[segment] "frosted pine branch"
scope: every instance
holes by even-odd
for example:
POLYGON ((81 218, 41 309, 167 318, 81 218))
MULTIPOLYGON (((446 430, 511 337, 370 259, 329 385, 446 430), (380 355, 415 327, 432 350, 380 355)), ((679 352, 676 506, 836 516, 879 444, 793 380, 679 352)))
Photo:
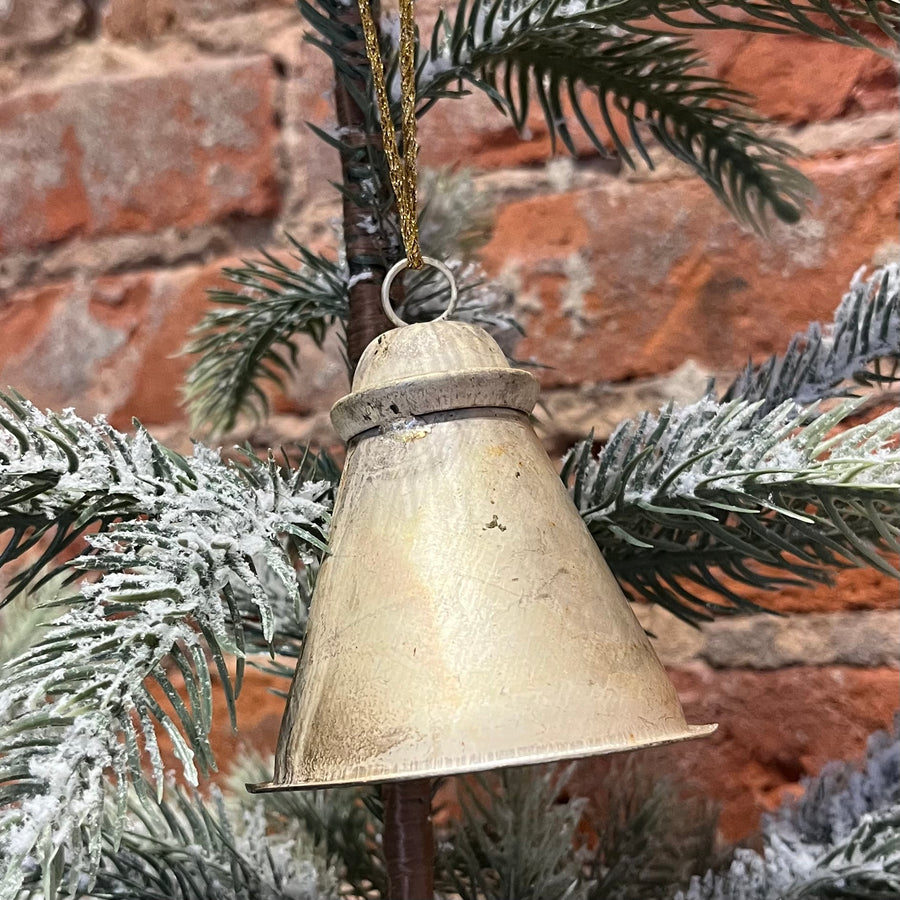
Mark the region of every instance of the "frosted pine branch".
POLYGON ((127 509, 129 516, 86 538, 91 548, 72 565, 96 572, 96 580, 86 582, 66 613, 46 628, 32 648, 5 665, 0 684, 0 899, 15 898, 28 861, 50 874, 64 863, 90 877, 100 861, 105 805, 113 804, 112 832, 122 827, 128 783, 146 795, 142 761, 149 762, 161 790, 162 762, 156 738, 158 728, 167 731, 188 780, 196 780, 197 767, 215 767, 208 737, 213 711, 209 653, 217 669, 233 715, 233 693, 239 686, 245 643, 242 618, 259 622, 263 640, 271 642, 278 628, 263 579, 267 570, 299 597, 295 559, 314 561, 322 544, 328 511, 323 501, 331 485, 303 481, 299 472, 285 474, 276 464, 249 460, 243 467, 226 464, 214 452, 200 446, 186 459, 163 450, 144 430, 129 438, 100 423, 91 425, 70 414, 48 417, 22 402, 16 419, 19 435, 3 445, 3 510, 38 519, 76 508, 95 509, 97 496, 114 497, 116 510, 127 509), (187 688, 184 698, 176 692, 169 678, 176 670, 187 688), (237 657, 237 676, 231 675, 225 661, 226 653, 237 657), (30 489, 23 493, 10 489, 13 474, 30 489), (150 687, 159 686, 167 700, 160 701, 150 687))
POLYGON ((377 790, 364 786, 318 790, 273 792, 260 795, 249 795, 244 785, 270 780, 273 762, 252 752, 238 756, 232 761, 228 781, 236 803, 241 804, 253 816, 263 809, 270 834, 299 829, 305 837, 305 843, 343 885, 350 886, 341 893, 353 897, 387 897, 389 893, 385 862, 382 851, 383 813, 373 809, 378 803, 377 790))
POLYGON ((875 272, 866 281, 857 273, 835 314, 833 322, 824 327, 814 322, 806 332, 795 336, 784 355, 774 356, 759 367, 750 363, 724 394, 723 400, 762 401, 757 415, 764 415, 786 400, 807 404, 831 397, 848 395, 850 381, 858 384, 887 383, 897 378, 900 359, 900 265, 892 264, 875 272))
POLYGON ((804 781, 804 795, 794 803, 788 804, 768 821, 767 827, 777 830, 792 829, 807 843, 830 844, 845 840, 866 815, 900 805, 900 716, 895 721, 894 735, 878 731, 869 738, 865 759, 860 767, 843 762, 833 762, 826 765, 819 775, 804 781))
MULTIPOLYGON (((116 843, 104 839, 100 866, 89 895, 100 900, 327 900, 334 900, 337 896, 325 862, 315 855, 312 838, 295 822, 272 833, 259 802, 242 809, 227 801, 215 787, 211 789, 209 798, 168 785, 166 799, 141 805, 131 801, 127 824, 116 843)), ((88 879, 65 862, 56 874, 59 883, 75 885, 79 896, 88 888, 88 879)), ((27 876, 25 893, 41 891, 39 872, 33 871, 27 876)))
POLYGON ((209 799, 171 788, 170 797, 149 815, 138 807, 118 846, 107 846, 92 896, 112 900, 169 900, 326 900, 337 897, 323 861, 315 857, 310 836, 295 822, 271 832, 260 804, 248 809, 233 809, 214 788, 209 799))
POLYGON ((68 411, 62 414, 42 413, 19 396, 0 396, 0 533, 7 538, 0 554, 0 566, 18 560, 21 566, 0 604, 7 602, 38 579, 48 565, 90 526, 106 527, 118 518, 139 517, 147 512, 146 498, 153 496, 153 487, 160 479, 173 488, 185 473, 179 472, 176 458, 141 434, 128 442, 101 420, 89 424, 68 411))
POLYGON ((52 617, 49 610, 39 605, 40 601, 30 596, 21 596, 0 610, 0 672, 6 663, 23 652, 34 643, 41 627, 52 617))
POLYGON ((831 763, 821 777, 807 781, 805 794, 796 805, 791 804, 763 822, 765 848, 762 855, 749 850, 738 850, 729 869, 695 878, 687 891, 678 894, 676 900, 821 900, 840 897, 844 900, 870 900, 900 896, 900 732, 890 736, 881 731, 870 738, 867 760, 862 770, 849 763, 831 763))
POLYGON ((581 514, 618 578, 632 596, 649 599, 692 621, 742 608, 755 608, 737 590, 742 584, 770 590, 786 583, 828 582, 835 566, 871 566, 896 575, 891 556, 900 550, 900 513, 896 502, 900 480, 900 455, 894 439, 900 427, 900 412, 894 411, 830 437, 830 430, 843 424, 860 402, 846 401, 820 416, 815 407, 804 410, 789 402, 758 419, 759 403, 736 401, 720 404, 710 398, 684 408, 668 407, 657 416, 648 414, 620 426, 597 457, 592 456, 588 439, 568 454, 563 472, 581 514))

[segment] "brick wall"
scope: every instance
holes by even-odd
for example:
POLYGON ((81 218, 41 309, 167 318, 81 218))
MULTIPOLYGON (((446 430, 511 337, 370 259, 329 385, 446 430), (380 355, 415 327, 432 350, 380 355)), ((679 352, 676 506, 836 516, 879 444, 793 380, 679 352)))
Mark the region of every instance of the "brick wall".
MULTIPOLYGON (((303 23, 286 0, 8 0, 0 8, 0 384, 11 384, 42 405, 105 413, 122 428, 135 416, 176 445, 188 438, 177 389, 187 363, 172 356, 208 306, 204 291, 220 282, 220 267, 262 246, 279 249, 285 233, 325 246, 338 210, 328 180, 337 177, 336 159, 305 130, 304 120, 329 124, 330 71, 322 55, 301 41, 303 23)), ((687 400, 699 394, 709 373, 732 373, 745 361, 782 349, 789 333, 828 316, 855 269, 897 257, 896 77, 890 64, 866 53, 792 37, 702 35, 714 70, 759 96, 759 107, 803 153, 801 167, 817 184, 821 200, 797 227, 778 227, 766 242, 733 223, 702 184, 665 159, 654 172, 622 170, 585 149, 577 160, 552 159, 546 129, 537 118, 523 142, 481 96, 437 106, 421 128, 424 164, 468 166, 497 205, 496 228, 483 256, 486 268, 516 289, 518 314, 528 333, 515 352, 556 365, 542 371, 548 413, 541 427, 554 452, 593 427, 601 437, 622 417, 672 398, 687 400)), ((896 586, 878 575, 846 572, 834 588, 761 598, 792 618, 729 619, 695 632, 652 610, 642 611, 693 720, 722 723, 712 740, 666 754, 659 764, 699 777, 725 804, 724 830, 733 838, 749 831, 759 815, 829 758, 855 756, 869 731, 887 724, 897 706, 898 619, 896 586)), ((336 352, 303 347, 304 377, 279 403, 272 422, 251 436, 263 442, 296 439, 333 443, 326 408, 346 388, 336 352)), ((280 710, 262 682, 251 678, 243 704, 245 738, 261 748, 272 746, 280 710)))

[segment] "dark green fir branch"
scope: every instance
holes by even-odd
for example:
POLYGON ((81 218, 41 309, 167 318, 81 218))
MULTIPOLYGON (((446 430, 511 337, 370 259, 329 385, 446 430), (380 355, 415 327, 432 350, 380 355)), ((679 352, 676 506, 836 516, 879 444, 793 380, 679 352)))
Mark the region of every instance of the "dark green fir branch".
POLYGON ((421 114, 444 97, 461 97, 473 88, 485 91, 500 111, 509 115, 520 130, 525 128, 535 95, 552 138, 576 154, 574 128, 579 128, 599 152, 607 154, 605 135, 626 164, 635 165, 634 152, 652 167, 651 149, 655 142, 694 170, 739 220, 763 230, 771 217, 796 222, 812 193, 808 181, 788 163, 793 153, 789 145, 760 133, 763 120, 748 109, 749 98, 703 72, 704 62, 685 35, 685 29, 700 28, 801 33, 888 53, 867 37, 870 26, 894 36, 898 14, 889 3, 834 4, 827 0, 799 3, 790 0, 738 0, 732 3, 713 3, 706 0, 522 0, 464 0, 451 15, 442 12, 419 57, 418 88, 421 114))

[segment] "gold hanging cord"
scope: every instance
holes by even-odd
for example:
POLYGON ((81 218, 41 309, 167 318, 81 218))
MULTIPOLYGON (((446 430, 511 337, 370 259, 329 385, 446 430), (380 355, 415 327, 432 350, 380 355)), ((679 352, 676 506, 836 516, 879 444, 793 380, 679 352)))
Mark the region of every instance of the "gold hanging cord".
POLYGON ((402 238, 409 267, 415 269, 422 268, 423 259, 419 245, 416 190, 417 176, 417 160, 415 74, 415 33, 413 0, 399 0, 400 14, 399 54, 401 117, 401 130, 404 150, 402 158, 398 149, 376 28, 368 0, 358 0, 368 59, 372 69, 374 86, 379 108, 384 148, 388 160, 390 176, 397 203, 402 238))

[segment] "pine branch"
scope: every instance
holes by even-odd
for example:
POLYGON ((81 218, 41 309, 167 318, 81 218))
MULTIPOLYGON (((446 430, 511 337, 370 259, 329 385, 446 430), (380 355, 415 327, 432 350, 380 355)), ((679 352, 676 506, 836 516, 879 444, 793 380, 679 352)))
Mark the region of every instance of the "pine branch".
POLYGON ((797 801, 788 804, 765 821, 768 830, 791 829, 806 843, 825 845, 834 844, 844 840, 866 816, 900 805, 900 717, 896 717, 893 735, 883 730, 871 735, 867 743, 866 754, 861 766, 854 763, 829 762, 816 777, 804 780, 804 793, 797 801))
POLYGON ((420 115, 443 97, 460 97, 466 95, 465 82, 487 92, 503 112, 503 100, 488 81, 481 80, 466 54, 498 46, 506 31, 512 30, 517 34, 536 27, 548 31, 591 26, 598 32, 598 41, 622 33, 653 36, 659 34, 661 26, 679 33, 694 30, 720 30, 785 34, 804 34, 895 57, 897 51, 871 41, 872 26, 880 29, 893 45, 900 42, 900 12, 890 0, 849 0, 838 5, 830 0, 650 0, 576 0, 514 0, 504 3, 494 0, 475 0, 469 5, 463 3, 452 23, 442 11, 419 57, 417 95, 423 102, 420 115))
POLYGON ((347 889, 341 892, 354 897, 368 897, 375 891, 378 897, 388 897, 388 884, 382 848, 382 820, 373 811, 374 794, 364 788, 341 788, 324 790, 275 792, 262 795, 249 795, 244 785, 269 780, 272 764, 254 753, 238 758, 232 768, 228 783, 236 799, 249 810, 264 809, 269 832, 275 833, 288 831, 299 826, 306 837, 306 844, 347 889))
POLYGON ((37 637, 38 631, 50 618, 49 610, 42 606, 38 598, 25 594, 18 597, 0 610, 0 671, 6 663, 19 655, 32 645, 37 637))
POLYGON ((738 851, 726 874, 708 873, 704 878, 695 880, 685 893, 677 895, 676 900, 833 900, 893 900, 900 892, 900 808, 895 807, 882 813, 866 818, 844 842, 818 857, 810 855, 821 848, 790 844, 774 836, 770 837, 771 844, 762 857, 749 850, 738 851))
POLYGON ((582 877, 579 865, 573 854, 573 844, 584 805, 583 801, 557 802, 567 776, 546 770, 536 778, 531 770, 503 769, 498 774, 499 790, 489 778, 482 776, 457 783, 461 792, 462 821, 453 833, 453 842, 445 845, 439 861, 440 875, 448 894, 467 900, 566 900, 577 897, 582 877))
POLYGON ((28 494, 5 493, 0 508, 38 520, 122 487, 117 508, 127 504, 129 517, 87 537, 91 550, 70 565, 96 573, 96 581, 86 582, 66 613, 50 625, 30 649, 5 665, 0 683, 0 899, 16 898, 26 860, 34 859, 46 874, 66 863, 89 879, 99 864, 107 799, 114 807, 111 840, 115 841, 124 821, 128 783, 147 797, 142 761, 148 761, 161 790, 162 762, 156 736, 160 728, 168 734, 188 780, 196 780, 196 769, 215 767, 208 737, 213 709, 210 664, 218 671, 232 718, 241 677, 245 643, 237 584, 261 621, 264 641, 271 642, 277 627, 260 572, 268 567, 289 589, 297 590, 296 561, 315 560, 321 547, 328 512, 322 501, 330 486, 302 481, 302 471, 285 475, 272 461, 225 465, 214 452, 199 446, 188 460, 165 451, 142 429, 131 439, 100 423, 92 426, 71 414, 47 417, 22 402, 16 420, 19 437, 4 443, 2 473, 22 478, 28 494), (237 656, 237 674, 231 677, 224 655, 237 656), (171 680, 178 675, 186 693, 179 695, 171 680))
POLYGON ((241 289, 210 291, 210 300, 221 305, 208 313, 194 331, 195 337, 183 352, 197 356, 186 377, 185 394, 195 426, 208 424, 223 432, 232 428, 239 413, 245 412, 260 418, 268 411, 268 398, 260 383, 267 381, 284 390, 284 377, 297 369, 296 335, 306 334, 320 347, 331 326, 347 318, 347 275, 343 267, 292 241, 295 264, 288 264, 266 253, 261 261, 246 261, 243 267, 223 270, 226 277, 241 289))
POLYGON ((787 400, 805 404, 850 393, 848 382, 865 385, 884 385, 896 380, 900 363, 900 266, 893 264, 877 271, 865 281, 857 274, 836 312, 832 323, 824 328, 818 323, 813 323, 806 332, 793 337, 784 355, 772 357, 759 367, 750 363, 725 392, 723 400, 760 401, 759 416, 765 415, 787 400))
POLYGON ((718 811, 708 799, 685 791, 669 778, 650 768, 637 757, 631 755, 612 761, 600 785, 592 791, 591 808, 597 812, 588 818, 596 834, 596 847, 588 858, 588 887, 585 900, 662 900, 672 895, 677 888, 687 886, 692 875, 717 865, 720 855, 716 850, 718 811))
POLYGON ((461 4, 454 24, 442 18, 432 44, 440 55, 425 58, 420 67, 420 96, 426 104, 445 95, 452 82, 467 82, 486 91, 520 130, 526 126, 533 88, 554 142, 558 138, 573 155, 577 152, 571 130, 572 118, 599 151, 608 152, 596 127, 604 127, 624 162, 635 166, 627 140, 651 168, 648 135, 701 176, 736 218, 763 230, 771 213, 786 221, 796 221, 811 194, 810 184, 786 162, 792 152, 789 145, 756 132, 763 121, 744 105, 745 96, 719 80, 697 73, 702 61, 687 39, 673 34, 642 35, 610 29, 605 7, 601 15, 587 6, 577 15, 568 15, 560 2, 507 4, 506 0, 475 0, 470 9, 461 4), (627 126, 616 125, 614 114, 623 114, 627 126), (588 114, 588 97, 597 112, 588 114))
POLYGON ((0 533, 9 535, 0 554, 0 567, 18 560, 20 567, 0 603, 8 602, 29 587, 37 588, 55 574, 55 569, 37 580, 60 554, 73 545, 92 526, 104 530, 119 518, 137 518, 146 512, 141 500, 152 480, 161 478, 177 487, 183 477, 179 459, 154 443, 141 431, 133 443, 121 440, 121 436, 99 420, 92 426, 73 415, 42 414, 20 396, 0 394, 0 509, 0 533))
MULTIPOLYGON (((656 27, 646 20, 655 20, 666 27, 682 30, 720 30, 790 34, 799 33, 891 56, 891 50, 871 40, 872 31, 879 29, 893 44, 899 41, 900 14, 890 0, 850 0, 840 3, 824 0, 727 0, 633 0, 627 0, 622 9, 617 3, 609 15, 626 18, 630 28, 651 30, 656 27)), ((605 5, 599 0, 591 5, 605 5)))
MULTIPOLYGON (((297 374, 296 335, 307 334, 320 346, 329 328, 345 325, 349 314, 348 293, 353 283, 375 277, 374 270, 363 269, 351 278, 343 251, 338 262, 331 262, 294 242, 291 263, 266 255, 262 260, 246 262, 242 268, 224 270, 227 277, 240 289, 211 291, 210 300, 223 306, 212 309, 195 329, 195 339, 183 352, 197 356, 188 373, 185 394, 196 427, 205 425, 218 434, 232 428, 242 413, 260 420, 268 412, 268 398, 262 386, 267 381, 284 390, 286 377, 297 374)), ((519 328, 508 311, 512 300, 499 283, 490 280, 471 256, 488 227, 482 207, 471 199, 472 187, 466 178, 429 179, 441 193, 437 201, 425 204, 421 218, 422 245, 443 258, 454 273, 459 289, 459 305, 454 318, 499 331, 519 328), (465 223, 462 210, 477 212, 477 217, 465 223)), ((406 273, 405 298, 397 311, 409 322, 431 320, 444 310, 447 287, 441 274, 430 268, 406 273)), ((374 232, 381 226, 370 214, 362 224, 374 232)))
POLYGON ((261 612, 253 603, 250 589, 240 582, 233 585, 234 602, 240 614, 241 625, 248 664, 261 671, 289 679, 293 677, 295 666, 284 660, 296 661, 299 657, 306 630, 313 587, 318 570, 318 562, 312 561, 305 564, 302 577, 289 587, 269 566, 260 566, 257 575, 268 600, 270 611, 261 612), (271 616, 278 624, 277 632, 268 636, 268 621, 271 616))
POLYGON ((844 900, 880 898, 893 898, 900 894, 900 805, 891 809, 865 817, 857 829, 841 844, 822 857, 815 870, 790 888, 784 900, 800 900, 806 898, 840 897, 844 900))
POLYGON ((211 803, 196 795, 172 789, 170 801, 159 805, 158 814, 143 817, 143 829, 125 831, 118 848, 107 853, 91 895, 106 900, 217 900, 224 897, 239 900, 325 900, 325 892, 319 889, 326 866, 316 862, 307 837, 296 825, 271 834, 261 809, 247 811, 239 818, 232 814, 219 794, 213 792, 211 803))
POLYGON ((417 85, 421 115, 441 98, 465 96, 467 84, 485 92, 521 131, 527 123, 532 91, 536 92, 552 141, 559 139, 570 153, 577 153, 571 131, 573 119, 600 153, 608 153, 597 127, 604 129, 623 161, 635 166, 628 142, 652 169, 648 136, 699 174, 736 218, 763 231, 771 214, 787 222, 797 221, 811 194, 811 184, 787 162, 793 152, 789 145, 757 132, 764 121, 746 108, 748 97, 716 79, 697 73, 704 62, 682 35, 686 29, 711 28, 805 34, 886 53, 866 36, 866 28, 875 24, 896 40, 899 16, 890 4, 858 1, 838 7, 830 1, 738 0, 725 4, 708 0, 576 0, 463 0, 452 20, 442 12, 419 59, 417 85), (616 124, 619 113, 627 124, 616 124), (678 29, 666 34, 661 27, 678 29))
MULTIPOLYGON (((89 895, 98 900, 256 900, 324 900, 337 895, 321 889, 325 867, 312 853, 307 835, 295 825, 274 834, 267 831, 267 824, 259 806, 235 813, 215 788, 208 800, 196 792, 189 793, 170 785, 166 799, 146 804, 130 803, 128 826, 115 844, 104 841, 100 866, 89 895)), ((61 886, 81 896, 87 888, 88 880, 76 869, 64 863, 54 877, 57 891, 61 886)), ((26 892, 37 889, 43 874, 35 869, 27 879, 26 892)))
MULTIPOLYGON (((127 437, 109 426, 101 417, 90 424, 71 413, 42 413, 18 394, 0 395, 0 534, 8 535, 0 553, 0 566, 12 566, 14 574, 0 599, 0 608, 27 589, 38 591, 51 579, 66 572, 66 566, 52 567, 61 555, 82 543, 89 530, 107 531, 116 521, 138 520, 159 508, 159 496, 171 491, 181 494, 196 489, 190 466, 182 456, 157 443, 138 423, 136 437, 127 437)), ((297 468, 298 479, 336 482, 338 474, 333 462, 325 455, 305 455, 297 468)), ((242 467, 244 476, 253 480, 254 467, 242 467)))
POLYGON ((759 419, 758 404, 735 401, 719 405, 711 398, 683 408, 669 406, 656 417, 648 414, 620 426, 597 457, 592 457, 590 439, 576 446, 567 456, 562 474, 590 531, 628 594, 656 602, 689 621, 755 607, 740 594, 740 585, 772 590, 785 584, 828 582, 835 567, 869 566, 896 576, 890 557, 900 551, 900 512, 896 503, 900 464, 895 438, 900 422, 898 410, 828 438, 859 406, 859 401, 845 401, 825 415, 787 403, 759 419), (722 602, 707 599, 709 590, 719 594, 722 602))
POLYGON ((842 781, 852 786, 849 790, 832 791, 818 779, 809 784, 800 805, 803 812, 798 816, 791 806, 764 821, 763 836, 765 847, 763 854, 739 849, 729 869, 695 878, 687 891, 677 896, 677 900, 890 900, 900 895, 900 802, 897 785, 900 745, 896 733, 892 739, 883 733, 872 737, 867 767, 861 772, 845 762, 829 766, 829 779, 842 781), (828 828, 817 827, 812 835, 807 827, 811 819, 828 828), (850 799, 855 805, 843 805, 850 799), (844 772, 837 780, 838 769, 844 772))
POLYGON ((445 895, 458 896, 465 900, 561 900, 660 900, 669 896, 695 872, 709 867, 716 858, 714 847, 717 815, 708 803, 685 794, 672 781, 650 772, 632 757, 622 763, 613 763, 602 782, 588 799, 567 797, 566 784, 570 771, 551 768, 505 770, 492 777, 482 776, 459 783, 461 819, 453 823, 438 862, 445 895))
POLYGON ((900 308, 898 304, 898 267, 890 266, 863 282, 856 279, 836 312, 833 327, 824 331, 816 325, 792 340, 786 353, 742 374, 719 405, 710 399, 622 425, 595 462, 590 459, 590 442, 584 442, 571 452, 563 469, 589 527, 630 595, 658 602, 689 621, 740 609, 752 609, 739 588, 776 589, 786 583, 827 583, 837 566, 871 566, 896 576, 892 558, 898 551, 896 503, 900 457, 893 442, 900 422, 896 411, 829 440, 827 431, 847 420, 859 403, 842 404, 817 422, 815 406, 794 405, 846 394, 847 380, 882 383, 897 376, 894 369, 884 370, 880 361, 900 359, 900 308), (722 602, 708 599, 711 593, 720 593, 722 602))

